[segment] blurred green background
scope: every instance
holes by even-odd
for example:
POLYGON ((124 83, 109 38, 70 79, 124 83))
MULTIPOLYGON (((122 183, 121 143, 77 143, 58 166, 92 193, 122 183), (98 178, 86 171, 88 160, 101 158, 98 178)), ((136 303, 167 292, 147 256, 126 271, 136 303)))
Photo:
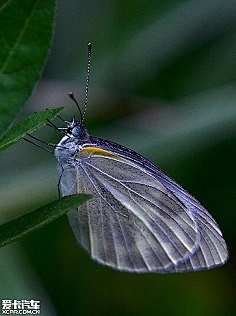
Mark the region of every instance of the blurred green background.
MULTIPOLYGON (((12 299, 41 299, 41 315, 235 315, 235 217, 236 159, 236 0, 204 0, 177 1, 173 0, 97 1, 59 0, 58 4, 54 38, 50 55, 42 79, 28 102, 22 117, 30 113, 50 107, 65 106, 64 117, 69 120, 77 110, 66 94, 73 90, 80 104, 84 103, 87 61, 87 41, 93 43, 91 78, 88 109, 86 119, 90 134, 112 140, 135 150, 149 158, 180 183, 206 206, 220 225, 230 250, 230 260, 225 266, 208 271, 171 275, 135 275, 116 272, 92 262, 89 257, 76 243, 65 216, 21 241, 0 249, 0 297, 12 299)), ((1 224, 57 198, 57 182, 56 163, 53 156, 22 141, 1 154, 1 224)), ((34 134, 42 139, 57 143, 61 135, 47 127, 34 134)))

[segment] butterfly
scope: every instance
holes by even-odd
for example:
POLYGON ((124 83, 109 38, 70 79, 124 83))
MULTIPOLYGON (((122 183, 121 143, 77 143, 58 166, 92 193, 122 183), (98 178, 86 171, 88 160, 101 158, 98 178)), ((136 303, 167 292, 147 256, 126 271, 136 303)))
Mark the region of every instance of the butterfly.
MULTIPOLYGON (((128 148, 110 141, 88 135, 83 116, 74 95, 70 94, 71 98, 75 101, 80 112, 80 119, 67 122, 66 133, 55 148, 55 155, 57 162, 59 174, 59 184, 61 195, 64 196, 82 192, 92 194, 93 198, 89 200, 81 206, 68 212, 68 219, 78 243, 90 254, 91 258, 104 265, 121 271, 141 273, 163 273, 186 272, 209 269, 225 264, 228 257, 228 249, 219 226, 207 210, 189 193, 148 159, 128 148)), ((86 91, 86 100, 88 88, 91 50, 91 44, 89 44, 89 52, 88 73, 86 91)))

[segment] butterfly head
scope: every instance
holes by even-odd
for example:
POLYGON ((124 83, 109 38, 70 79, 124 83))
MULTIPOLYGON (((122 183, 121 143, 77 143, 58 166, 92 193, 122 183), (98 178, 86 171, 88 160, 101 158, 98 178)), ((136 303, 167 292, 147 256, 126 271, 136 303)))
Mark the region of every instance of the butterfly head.
POLYGON ((67 134, 68 134, 73 137, 77 139, 81 139, 82 140, 88 137, 88 134, 85 126, 82 121, 79 121, 75 119, 73 119, 71 123, 70 121, 67 126, 67 134))

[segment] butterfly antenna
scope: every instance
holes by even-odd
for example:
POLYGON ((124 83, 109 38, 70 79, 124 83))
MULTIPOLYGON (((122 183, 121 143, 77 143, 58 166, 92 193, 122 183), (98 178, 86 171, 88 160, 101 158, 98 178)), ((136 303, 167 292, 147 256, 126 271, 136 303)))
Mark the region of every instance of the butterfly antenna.
POLYGON ((82 112, 76 99, 74 96, 73 92, 69 92, 68 95, 74 102, 76 105, 78 109, 80 114, 81 122, 83 122, 83 117, 82 112))
POLYGON ((85 98, 84 111, 82 117, 82 121, 83 123, 86 112, 88 100, 88 92, 89 84, 90 74, 91 58, 91 52, 92 44, 90 43, 88 43, 88 57, 87 74, 86 85, 85 94, 85 98))

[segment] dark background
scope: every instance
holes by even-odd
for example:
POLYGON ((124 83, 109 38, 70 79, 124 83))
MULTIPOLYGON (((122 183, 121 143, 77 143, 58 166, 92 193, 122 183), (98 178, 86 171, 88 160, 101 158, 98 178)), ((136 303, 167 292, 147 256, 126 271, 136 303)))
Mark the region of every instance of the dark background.
MULTIPOLYGON (((41 299, 42 315, 235 315, 235 203, 236 171, 235 164, 236 124, 236 2, 228 0, 159 1, 155 0, 117 1, 60 1, 58 3, 55 33, 50 55, 44 74, 22 116, 48 107, 65 106, 63 116, 69 120, 76 112, 75 106, 67 96, 68 91, 73 90, 80 104, 84 102, 87 60, 87 41, 93 43, 91 78, 88 109, 86 119, 90 134, 112 140, 135 150, 149 158, 180 183, 206 206, 220 225, 230 250, 230 260, 225 266, 209 271, 171 275, 136 275, 116 272, 92 262, 89 257, 76 243, 65 216, 17 243, 2 248, 0 254, 0 297, 14 299, 41 299)), ((56 163, 53 156, 22 141, 3 153, 1 159, 1 220, 4 222, 57 198, 57 182, 56 163)), ((35 134, 42 139, 57 143, 61 136, 47 126, 35 134)), ((60 121, 54 120, 56 124, 61 125, 60 121)))

